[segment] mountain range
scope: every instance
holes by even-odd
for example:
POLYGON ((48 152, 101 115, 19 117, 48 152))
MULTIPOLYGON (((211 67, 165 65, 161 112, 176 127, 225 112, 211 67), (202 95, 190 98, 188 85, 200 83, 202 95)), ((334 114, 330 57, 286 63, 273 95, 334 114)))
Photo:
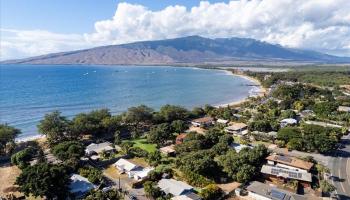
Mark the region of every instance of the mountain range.
POLYGON ((144 41, 125 44, 104 46, 81 50, 66 52, 55 53, 39 56, 21 59, 3 61, 2 63, 11 64, 103 64, 107 65, 118 64, 131 64, 140 65, 163 64, 200 63, 208 63, 212 62, 219 63, 227 63, 237 61, 275 61, 282 62, 286 61, 301 62, 332 63, 350 63, 350 57, 342 57, 334 56, 314 51, 288 48, 282 46, 247 38, 221 38, 213 39, 196 36, 189 36, 180 38, 151 41, 144 41))

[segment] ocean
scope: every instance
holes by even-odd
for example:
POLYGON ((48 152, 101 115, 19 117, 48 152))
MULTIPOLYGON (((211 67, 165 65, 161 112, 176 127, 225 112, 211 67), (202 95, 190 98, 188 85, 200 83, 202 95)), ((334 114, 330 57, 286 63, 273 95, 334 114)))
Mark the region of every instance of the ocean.
POLYGON ((71 117, 82 112, 88 112, 95 109, 108 108, 114 114, 118 114, 130 107, 142 104, 158 109, 163 105, 168 104, 179 105, 190 109, 196 106, 202 106, 206 104, 217 105, 238 101, 247 97, 259 88, 248 85, 253 83, 246 79, 232 75, 226 71, 181 67, 155 66, 117 66, 77 65, 0 65, 0 123, 6 123, 21 129, 22 133, 19 138, 25 138, 38 136, 36 125, 46 114, 56 110, 60 110, 64 116, 71 117))

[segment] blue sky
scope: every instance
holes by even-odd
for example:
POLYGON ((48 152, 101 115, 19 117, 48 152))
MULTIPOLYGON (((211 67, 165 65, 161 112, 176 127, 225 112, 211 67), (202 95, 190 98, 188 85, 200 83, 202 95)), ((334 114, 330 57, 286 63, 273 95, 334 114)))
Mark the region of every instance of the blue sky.
POLYGON ((181 37, 191 35, 198 35, 211 38, 224 37, 242 37, 255 39, 292 48, 308 49, 340 56, 350 56, 350 0, 231 0, 213 0, 209 1, 191 0, 126 0, 122 1, 110 0, 0 0, 1 16, 0 30, 1 38, 0 49, 0 60, 29 57, 43 54, 88 48, 97 46, 119 44, 137 41, 152 40, 181 37))

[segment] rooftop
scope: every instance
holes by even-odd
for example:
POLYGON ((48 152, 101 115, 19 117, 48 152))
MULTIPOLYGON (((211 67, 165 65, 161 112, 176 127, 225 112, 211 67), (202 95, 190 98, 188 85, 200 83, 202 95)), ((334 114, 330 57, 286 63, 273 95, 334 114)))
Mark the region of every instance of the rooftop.
POLYGON ((161 179, 158 183, 158 187, 167 194, 169 193, 175 196, 178 196, 183 195, 192 191, 193 189, 193 187, 184 182, 175 180, 176 179, 161 179))
POLYGON ((114 164, 114 165, 127 171, 130 171, 138 167, 139 166, 125 159, 121 158, 114 164))
POLYGON ((242 129, 247 128, 247 125, 244 123, 230 123, 230 126, 226 127, 226 129, 233 131, 240 131, 242 129))
POLYGON ((247 188, 248 191, 262 196, 266 197, 270 199, 279 200, 305 200, 308 198, 303 197, 303 196, 292 193, 291 192, 276 188, 267 184, 262 183, 255 181, 253 181, 247 188))
POLYGON ((160 150, 161 152, 169 154, 170 153, 174 153, 175 151, 174 147, 176 146, 173 144, 171 145, 160 148, 160 150))
POLYGON ((113 148, 111 143, 109 142, 104 142, 102 143, 97 144, 93 143, 89 144, 86 148, 86 150, 90 152, 92 151, 97 153, 101 153, 103 151, 107 151, 115 149, 113 148))
POLYGON ((338 109, 338 111, 346 112, 350 112, 350 107, 346 106, 339 106, 338 109))
POLYGON ((304 181, 308 182, 312 182, 312 178, 311 173, 307 173, 290 169, 283 168, 275 166, 267 165, 263 165, 261 171, 261 173, 272 175, 279 177, 287 178, 292 179, 304 181))
POLYGON ((71 178, 70 176, 71 182, 69 188, 71 193, 76 193, 81 194, 86 192, 96 187, 95 185, 88 181, 88 179, 78 174, 72 174, 71 178))
POLYGON ((305 161, 294 157, 292 157, 281 155, 271 155, 265 158, 268 160, 273 161, 284 164, 290 166, 302 169, 309 170, 311 169, 314 164, 310 162, 305 161))
POLYGON ((285 119, 284 119, 280 121, 281 123, 292 124, 296 124, 297 122, 297 120, 292 118, 287 118, 285 119))
POLYGON ((215 120, 211 117, 201 117, 203 118, 199 118, 192 120, 192 122, 199 123, 209 123, 215 120))

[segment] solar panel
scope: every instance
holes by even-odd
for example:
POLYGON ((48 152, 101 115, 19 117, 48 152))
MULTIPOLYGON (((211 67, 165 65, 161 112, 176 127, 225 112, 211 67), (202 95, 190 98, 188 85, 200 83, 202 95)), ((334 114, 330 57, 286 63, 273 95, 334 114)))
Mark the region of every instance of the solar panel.
POLYGON ((271 192, 271 196, 275 198, 275 199, 282 200, 283 200, 286 195, 285 193, 278 191, 274 189, 272 189, 271 192))
POLYGON ((271 171, 272 174, 274 174, 278 175, 279 174, 279 170, 274 168, 272 168, 271 171))
POLYGON ((277 159, 281 161, 291 163, 292 161, 292 159, 288 157, 284 156, 278 156, 277 159))

